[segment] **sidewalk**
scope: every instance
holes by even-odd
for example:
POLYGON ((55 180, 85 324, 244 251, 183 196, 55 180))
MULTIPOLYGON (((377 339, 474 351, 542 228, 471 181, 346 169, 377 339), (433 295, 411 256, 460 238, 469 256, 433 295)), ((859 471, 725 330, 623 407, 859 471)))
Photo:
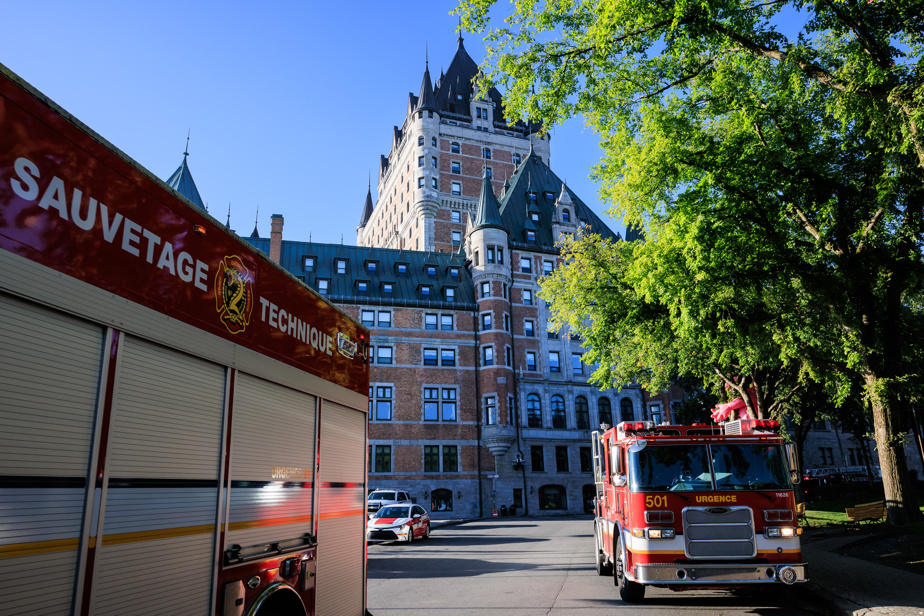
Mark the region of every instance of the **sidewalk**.
POLYGON ((835 553, 839 548, 856 541, 855 537, 837 536, 806 541, 802 545, 803 557, 808 566, 809 583, 799 586, 799 592, 811 592, 822 604, 841 616, 861 616, 869 614, 880 614, 888 616, 924 616, 924 576, 898 569, 835 553))

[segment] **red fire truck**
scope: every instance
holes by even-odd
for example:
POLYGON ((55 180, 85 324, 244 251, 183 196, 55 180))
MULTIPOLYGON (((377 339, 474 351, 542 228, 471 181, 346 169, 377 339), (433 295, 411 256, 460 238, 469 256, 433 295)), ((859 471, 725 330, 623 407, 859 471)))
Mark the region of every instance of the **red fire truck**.
POLYGON ((367 435, 368 367, 361 350, 367 331, 5 68, 0 65, 0 611, 6 616, 70 615, 364 616, 366 600, 365 503, 367 435))
POLYGON ((731 588, 754 584, 806 582, 806 567, 802 560, 793 484, 799 476, 796 452, 778 435, 778 423, 766 420, 739 420, 720 425, 654 425, 649 422, 624 422, 603 432, 593 432, 592 449, 596 488, 594 533, 597 574, 612 576, 624 602, 641 602, 648 585, 678 590, 701 588, 731 588))

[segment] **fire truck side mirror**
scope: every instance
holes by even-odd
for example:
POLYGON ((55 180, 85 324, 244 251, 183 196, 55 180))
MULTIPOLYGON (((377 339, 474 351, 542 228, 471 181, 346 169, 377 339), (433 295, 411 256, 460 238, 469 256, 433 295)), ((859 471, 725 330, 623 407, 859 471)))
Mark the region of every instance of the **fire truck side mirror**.
POLYGON ((613 475, 613 480, 612 482, 614 486, 619 487, 625 486, 627 482, 627 476, 623 474, 613 475))
POLYGON ((786 443, 785 445, 791 477, 791 480, 794 485, 800 483, 802 478, 802 473, 800 467, 797 447, 795 443, 786 443))

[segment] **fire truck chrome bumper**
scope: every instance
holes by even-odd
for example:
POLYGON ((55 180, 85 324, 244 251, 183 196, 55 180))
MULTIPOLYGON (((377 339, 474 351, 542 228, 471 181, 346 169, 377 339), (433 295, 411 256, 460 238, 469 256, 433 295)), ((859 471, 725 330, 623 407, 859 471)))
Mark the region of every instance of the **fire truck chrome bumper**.
POLYGON ((790 584, 807 581, 804 562, 803 564, 769 565, 727 565, 723 564, 677 565, 639 565, 637 569, 636 581, 647 584, 674 585, 678 584, 691 585, 742 584, 779 582, 790 584))

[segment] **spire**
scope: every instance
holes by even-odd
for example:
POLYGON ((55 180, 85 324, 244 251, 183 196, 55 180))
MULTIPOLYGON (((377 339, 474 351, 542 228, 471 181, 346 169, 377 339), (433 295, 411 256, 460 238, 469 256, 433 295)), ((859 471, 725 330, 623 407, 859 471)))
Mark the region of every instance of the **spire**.
POLYGON ((228 211, 227 213, 226 228, 230 230, 230 224, 231 206, 231 202, 229 201, 228 211))
POLYGON ((166 184, 190 201, 195 206, 205 211, 206 207, 203 202, 192 176, 187 163, 188 151, 188 140, 187 142, 187 149, 183 152, 184 157, 178 169, 166 180, 166 184))
POLYGON ((483 174, 483 181, 474 223, 473 229, 490 228, 494 228, 505 230, 501 222, 499 210, 499 206, 490 181, 486 174, 483 174))
POLYGON ((259 215, 259 206, 257 206, 256 214, 255 219, 255 224, 254 229, 250 237, 253 238, 258 238, 260 237, 257 226, 257 223, 259 215))
POLYGON ((373 204, 371 194, 371 179, 370 177, 369 185, 360 221, 359 228, 365 227, 373 212, 373 204))
POLYGON ((435 111, 437 110, 436 100, 428 67, 428 59, 425 63, 425 70, 418 99, 417 109, 435 111))

